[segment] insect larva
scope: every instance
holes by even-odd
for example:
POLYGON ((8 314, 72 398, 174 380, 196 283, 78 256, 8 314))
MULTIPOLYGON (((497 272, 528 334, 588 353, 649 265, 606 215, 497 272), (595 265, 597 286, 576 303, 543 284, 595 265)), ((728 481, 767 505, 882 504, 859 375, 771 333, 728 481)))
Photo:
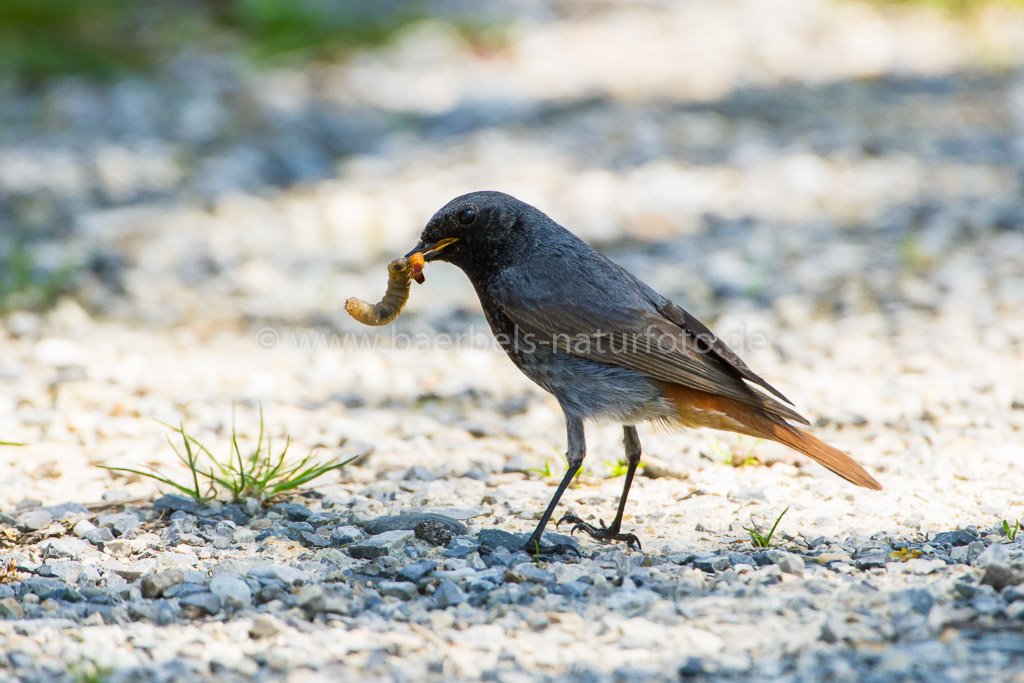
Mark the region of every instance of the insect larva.
POLYGON ((423 280, 422 270, 423 260, 422 254, 417 253, 408 258, 396 258, 388 264, 389 279, 385 295, 379 303, 373 305, 354 297, 347 300, 345 304, 346 311, 357 321, 366 325, 376 326, 388 324, 398 317, 408 299, 411 279, 415 276, 419 283, 423 280))

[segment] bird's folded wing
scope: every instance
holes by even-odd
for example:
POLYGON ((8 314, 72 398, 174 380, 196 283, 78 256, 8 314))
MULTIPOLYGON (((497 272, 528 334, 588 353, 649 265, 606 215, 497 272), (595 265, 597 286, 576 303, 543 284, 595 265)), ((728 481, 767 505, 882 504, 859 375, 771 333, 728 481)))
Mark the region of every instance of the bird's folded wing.
POLYGON ((668 318, 662 313, 634 307, 616 307, 593 305, 583 297, 519 298, 514 300, 497 292, 494 297, 501 310, 523 333, 522 341, 551 345, 556 351, 645 373, 657 379, 737 400, 777 416, 804 424, 810 424, 794 410, 747 384, 744 380, 752 381, 784 399, 782 395, 755 374, 727 347, 691 316, 685 319, 676 312, 683 310, 675 305, 672 314, 683 322, 668 318))

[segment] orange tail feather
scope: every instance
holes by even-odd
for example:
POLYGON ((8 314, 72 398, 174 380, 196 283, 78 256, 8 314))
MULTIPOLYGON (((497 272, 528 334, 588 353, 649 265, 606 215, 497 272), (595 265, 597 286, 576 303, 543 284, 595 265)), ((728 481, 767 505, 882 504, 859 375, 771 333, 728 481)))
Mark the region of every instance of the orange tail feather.
POLYGON ((868 472, 849 456, 799 428, 794 427, 755 408, 731 399, 673 384, 664 384, 664 394, 675 404, 681 425, 689 427, 704 427, 735 432, 775 441, 783 444, 811 458, 846 480, 856 485, 877 490, 883 488, 868 472))

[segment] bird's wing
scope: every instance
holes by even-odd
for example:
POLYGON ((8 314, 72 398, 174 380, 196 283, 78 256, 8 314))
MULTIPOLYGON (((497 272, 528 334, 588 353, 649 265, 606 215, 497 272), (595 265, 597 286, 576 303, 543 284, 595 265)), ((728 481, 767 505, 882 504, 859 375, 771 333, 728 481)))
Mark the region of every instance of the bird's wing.
POLYGON ((696 319, 671 302, 658 309, 635 289, 623 296, 609 296, 609 290, 592 291, 589 285, 571 288, 559 287, 557 291, 536 287, 496 286, 490 292, 495 303, 523 334, 516 343, 550 344, 556 351, 645 373, 659 380, 734 399, 780 417, 804 424, 810 424, 794 410, 747 384, 747 380, 765 388, 785 400, 781 394, 749 369, 738 356, 696 319))

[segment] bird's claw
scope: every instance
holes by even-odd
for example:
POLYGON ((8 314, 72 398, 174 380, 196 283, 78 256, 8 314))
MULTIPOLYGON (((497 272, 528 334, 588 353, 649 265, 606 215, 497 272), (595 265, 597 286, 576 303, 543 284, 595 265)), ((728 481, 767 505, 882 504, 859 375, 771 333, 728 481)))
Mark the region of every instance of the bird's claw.
POLYGON ((578 531, 584 531, 593 539, 604 542, 615 541, 624 542, 631 546, 635 546, 637 550, 642 550, 641 544, 638 537, 632 533, 619 533, 619 528, 608 528, 602 520, 598 520, 602 526, 596 527, 569 513, 556 522, 556 527, 564 523, 570 523, 574 525, 569 534, 574 534, 578 531))

